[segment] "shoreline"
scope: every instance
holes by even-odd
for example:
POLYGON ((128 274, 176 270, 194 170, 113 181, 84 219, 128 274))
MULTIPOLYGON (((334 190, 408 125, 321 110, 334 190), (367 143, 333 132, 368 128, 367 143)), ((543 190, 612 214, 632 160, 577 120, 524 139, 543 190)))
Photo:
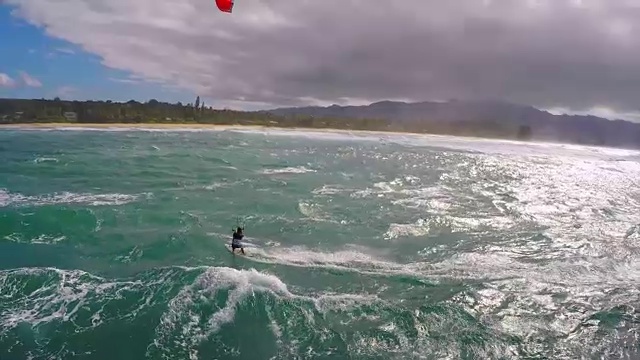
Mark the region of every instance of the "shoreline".
POLYGON ((188 123, 180 124, 158 123, 14 123, 10 124, 0 124, 0 129, 5 128, 20 128, 24 129, 33 128, 39 129, 46 128, 93 128, 97 129, 112 128, 144 128, 161 129, 182 128, 205 129, 210 129, 214 130, 232 128, 256 128, 254 129, 268 128, 267 126, 253 125, 230 125, 208 124, 198 124, 188 123))
POLYGON ((0 124, 0 131, 9 129, 20 130, 54 130, 58 129, 69 130, 82 130, 97 131, 114 129, 131 130, 143 130, 160 131, 164 130, 183 131, 197 130, 206 131, 271 131, 313 133, 371 136, 379 137, 384 136, 409 136, 419 138, 425 138, 454 139, 458 141, 485 142, 499 142, 519 145, 548 146, 571 146, 617 150, 638 151, 638 149, 597 145, 534 140, 526 141, 513 139, 480 137, 456 135, 412 132, 352 129, 322 128, 288 127, 257 125, 239 125, 205 124, 188 123, 180 124, 156 123, 15 123, 11 124, 0 124))
POLYGON ((7 129, 21 129, 25 130, 34 129, 86 129, 96 130, 107 129, 124 129, 143 130, 147 129, 154 130, 207 130, 216 131, 235 130, 266 131, 270 130, 274 131, 336 133, 351 134, 386 135, 407 135, 416 136, 449 137, 467 139, 509 141, 518 141, 509 139, 498 139, 464 136, 410 132, 374 130, 350 129, 324 128, 289 127, 256 125, 233 125, 211 124, 199 124, 189 123, 179 124, 157 123, 16 123, 12 124, 0 124, 0 130, 7 129))

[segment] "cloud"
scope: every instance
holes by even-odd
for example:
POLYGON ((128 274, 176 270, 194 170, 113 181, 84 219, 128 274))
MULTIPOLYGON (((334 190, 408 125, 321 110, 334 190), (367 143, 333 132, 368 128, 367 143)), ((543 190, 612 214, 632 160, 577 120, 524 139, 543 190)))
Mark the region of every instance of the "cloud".
POLYGON ((0 73, 0 88, 9 88, 14 87, 16 83, 15 82, 10 76, 4 73, 0 73))
POLYGON ((42 87, 42 83, 37 79, 33 77, 27 73, 21 70, 20 74, 22 81, 26 86, 31 87, 42 87))
MULTIPOLYGON (((30 87, 42 87, 42 83, 37 79, 23 71, 19 72, 21 80, 20 86, 23 84, 30 87)), ((20 84, 8 75, 4 73, 0 73, 0 87, 14 87, 20 84)))
POLYGON ((549 108, 564 108, 577 111, 599 107, 622 113, 640 112, 640 6, 633 0, 407 0, 401 1, 330 0, 318 1, 284 0, 237 0, 232 14, 220 13, 212 0, 112 0, 105 2, 90 0, 4 0, 17 7, 16 14, 34 24, 44 27, 49 34, 79 45, 86 51, 100 56, 106 66, 130 72, 144 79, 177 86, 207 98, 241 107, 292 105, 315 103, 346 103, 353 99, 369 101, 391 98, 414 100, 479 99, 499 99, 549 108))
POLYGON ((544 109, 552 114, 557 115, 569 114, 572 115, 589 115, 596 116, 604 118, 613 119, 624 119, 635 122, 640 122, 640 111, 630 112, 621 113, 610 108, 601 106, 597 106, 586 110, 574 111, 570 109, 562 108, 556 108, 544 109))
POLYGON ((72 55, 76 53, 75 52, 73 49, 67 48, 56 48, 56 52, 57 51, 61 53, 72 55))
POLYGON ((68 98, 74 95, 77 91, 76 87, 70 86, 62 86, 57 88, 54 92, 54 96, 62 98, 68 98))
POLYGON ((124 78, 108 78, 109 81, 121 83, 132 84, 137 84, 142 82, 142 81, 138 79, 124 78))

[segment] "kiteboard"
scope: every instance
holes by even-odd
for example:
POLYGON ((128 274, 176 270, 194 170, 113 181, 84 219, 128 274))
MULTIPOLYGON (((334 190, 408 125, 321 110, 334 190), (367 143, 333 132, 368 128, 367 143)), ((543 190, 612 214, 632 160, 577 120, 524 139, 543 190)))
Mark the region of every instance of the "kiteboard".
MULTIPOLYGON (((235 255, 250 257, 252 256, 250 252, 247 251, 247 247, 245 245, 245 254, 242 254, 241 249, 236 249, 235 251, 235 255)), ((234 254, 230 245, 229 244, 225 244, 225 247, 228 252, 232 254, 234 254)))

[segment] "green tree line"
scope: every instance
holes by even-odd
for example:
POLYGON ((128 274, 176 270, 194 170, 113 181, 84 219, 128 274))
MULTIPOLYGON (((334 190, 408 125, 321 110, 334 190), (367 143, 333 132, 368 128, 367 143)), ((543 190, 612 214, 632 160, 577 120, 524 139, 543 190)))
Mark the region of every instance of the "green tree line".
POLYGON ((57 99, 0 99, 0 124, 59 123, 94 123, 107 124, 111 123, 186 124, 251 125, 277 127, 289 127, 389 131, 395 131, 472 136, 527 139, 531 137, 531 129, 527 127, 515 127, 498 123, 448 122, 444 124, 435 124, 428 122, 416 122, 409 124, 396 123, 387 119, 364 119, 304 116, 278 116, 265 111, 251 112, 208 108, 198 97, 193 104, 172 103, 162 102, 153 99, 146 102, 138 102, 133 100, 126 102, 98 101, 68 101, 57 99))

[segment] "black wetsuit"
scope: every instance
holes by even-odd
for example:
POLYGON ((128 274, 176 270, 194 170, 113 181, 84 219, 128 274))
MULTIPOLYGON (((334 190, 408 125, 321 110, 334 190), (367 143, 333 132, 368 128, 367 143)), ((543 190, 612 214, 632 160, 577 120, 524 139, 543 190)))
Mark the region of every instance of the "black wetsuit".
POLYGON ((244 235, 237 232, 234 232, 233 234, 232 245, 232 249, 241 248, 242 248, 242 246, 240 242, 243 239, 244 235))

